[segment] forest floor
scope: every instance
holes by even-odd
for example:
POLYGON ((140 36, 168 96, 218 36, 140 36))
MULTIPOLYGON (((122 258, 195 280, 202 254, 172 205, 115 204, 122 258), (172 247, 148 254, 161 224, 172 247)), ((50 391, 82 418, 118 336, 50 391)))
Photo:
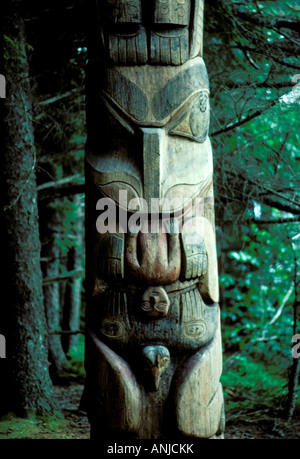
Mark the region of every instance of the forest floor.
MULTIPOLYGON (((227 421, 225 435, 225 439, 300 439, 300 418, 298 417, 289 422, 278 418, 273 418, 262 411, 241 414, 232 416, 227 415, 227 421)), ((65 419, 69 420, 70 431, 69 433, 72 438, 89 438, 90 432, 90 427, 86 415, 78 409, 83 388, 81 385, 66 387, 56 386, 55 390, 57 399, 64 414, 65 419)))
MULTIPOLYGON (((12 415, 8 415, 0 420, 0 439, 90 439, 90 426, 85 412, 81 411, 79 408, 80 401, 84 385, 78 384, 66 386, 55 386, 55 396, 62 415, 60 418, 53 418, 52 420, 40 418, 40 419, 23 420, 16 418, 12 415)), ((300 417, 295 417, 290 423, 282 419, 273 417, 262 410, 249 413, 238 413, 233 415, 227 414, 226 419, 227 424, 226 426, 225 439, 300 439, 300 417)))

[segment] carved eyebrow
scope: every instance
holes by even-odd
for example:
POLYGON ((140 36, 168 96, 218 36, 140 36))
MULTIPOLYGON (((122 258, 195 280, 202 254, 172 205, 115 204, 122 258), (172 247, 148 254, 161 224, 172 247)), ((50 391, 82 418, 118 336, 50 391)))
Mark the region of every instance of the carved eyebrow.
MULTIPOLYGON (((201 89, 205 91, 209 92, 209 85, 207 73, 204 66, 200 64, 184 70, 178 74, 163 87, 155 93, 151 101, 151 106, 152 112, 157 121, 162 122, 168 117, 176 114, 177 109, 201 89)), ((124 113, 128 115, 127 121, 130 118, 138 123, 142 123, 146 119, 148 112, 148 103, 146 94, 135 84, 115 69, 107 69, 106 78, 106 89, 104 93, 113 103, 123 111, 123 114, 117 110, 113 110, 109 103, 107 106, 115 117, 118 112, 117 118, 130 132, 133 128, 129 128, 130 122, 123 123, 124 113)))
POLYGON ((120 109, 116 104, 114 100, 110 98, 107 101, 107 95, 106 98, 103 94, 103 96, 101 96, 105 105, 107 109, 118 122, 128 131, 132 134, 135 134, 135 131, 133 127, 130 118, 129 120, 127 115, 126 117, 126 113, 123 112, 122 113, 120 109))
POLYGON ((183 71, 177 75, 155 94, 151 103, 153 113, 156 119, 160 121, 164 119, 173 112, 194 92, 200 89, 204 89, 208 90, 209 88, 208 76, 203 70, 203 65, 197 65, 183 71))
POLYGON ((142 121, 146 118, 148 110, 146 94, 140 89, 135 84, 125 77, 119 72, 113 69, 108 69, 107 76, 106 86, 107 94, 127 113, 131 116, 138 121, 142 121))

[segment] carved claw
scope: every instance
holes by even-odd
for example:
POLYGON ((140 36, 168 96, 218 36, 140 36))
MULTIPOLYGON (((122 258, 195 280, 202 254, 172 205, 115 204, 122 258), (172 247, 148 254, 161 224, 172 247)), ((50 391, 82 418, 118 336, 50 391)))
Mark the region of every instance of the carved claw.
POLYGON ((146 346, 143 350, 143 357, 146 363, 145 370, 146 371, 150 372, 153 383, 156 391, 159 389, 160 377, 168 367, 170 362, 170 355, 169 350, 165 347, 161 345, 154 345, 150 346, 146 346))
POLYGON ((94 288, 92 294, 92 296, 97 296, 101 294, 105 293, 108 288, 108 287, 107 283, 104 280, 97 278, 95 280, 94 288))

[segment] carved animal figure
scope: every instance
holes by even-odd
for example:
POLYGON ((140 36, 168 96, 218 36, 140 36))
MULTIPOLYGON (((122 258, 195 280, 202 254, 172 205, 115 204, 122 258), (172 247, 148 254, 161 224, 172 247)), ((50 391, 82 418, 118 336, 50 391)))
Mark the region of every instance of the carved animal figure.
POLYGON ((154 384, 155 390, 158 390, 161 376, 168 367, 170 362, 170 355, 169 351, 166 347, 159 345, 155 346, 146 346, 142 351, 145 363, 144 371, 150 374, 153 380, 154 384))
POLYGON ((175 436, 202 438, 221 436, 224 429, 223 395, 220 380, 222 369, 222 357, 218 295, 218 280, 214 217, 212 149, 208 135, 210 114, 208 76, 202 56, 203 0, 95 0, 90 42, 90 56, 87 74, 87 121, 88 133, 85 162, 86 175, 87 309, 86 366, 87 378, 88 410, 94 438, 103 435, 131 435, 137 438, 171 438, 175 436))

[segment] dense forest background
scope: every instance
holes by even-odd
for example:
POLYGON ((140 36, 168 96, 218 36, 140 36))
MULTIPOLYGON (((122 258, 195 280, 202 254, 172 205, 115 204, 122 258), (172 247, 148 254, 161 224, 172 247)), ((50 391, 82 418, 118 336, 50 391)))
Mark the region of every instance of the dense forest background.
MULTIPOLYGON (((245 424, 265 425, 275 437, 284 438, 290 425, 300 426, 299 378, 300 360, 292 357, 293 336, 299 332, 300 298, 300 65, 299 58, 300 30, 300 6, 297 0, 262 0, 256 1, 206 0, 205 13, 204 56, 211 83, 211 137, 214 153, 216 225, 219 260, 224 358, 223 380, 228 426, 245 424)), ((83 162, 86 134, 85 111, 85 69, 88 57, 88 2, 81 0, 46 0, 42 2, 7 0, 2 19, 0 73, 6 77, 6 99, 1 99, 1 238, 4 272, 1 279, 0 333, 6 338, 6 359, 0 359, 0 437, 11 438, 17 435, 14 427, 21 418, 31 419, 19 436, 30 436, 27 429, 38 422, 45 428, 51 424, 55 436, 61 430, 67 435, 60 422, 53 422, 58 415, 53 395, 56 386, 83 384, 85 302, 84 295, 84 177, 83 162)), ((300 438, 300 432, 293 428, 294 438, 300 438)))

